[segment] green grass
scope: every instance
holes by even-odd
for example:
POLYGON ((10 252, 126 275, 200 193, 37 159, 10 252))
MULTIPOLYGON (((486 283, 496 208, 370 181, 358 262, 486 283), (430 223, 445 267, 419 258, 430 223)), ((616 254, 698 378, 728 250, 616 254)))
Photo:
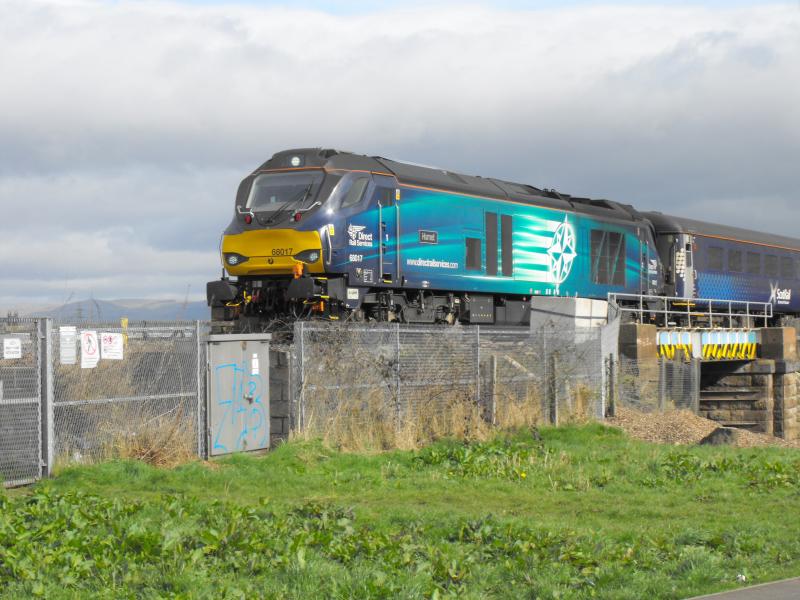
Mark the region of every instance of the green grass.
POLYGON ((542 429, 540 440, 526 432, 481 443, 441 442, 417 452, 394 452, 371 455, 338 453, 317 443, 290 443, 264 456, 233 456, 207 465, 196 463, 161 471, 133 461, 70 469, 24 493, 0 501, 0 595, 61 597, 314 598, 393 597, 604 598, 678 598, 736 587, 742 574, 748 583, 800 575, 800 451, 774 448, 746 449, 658 446, 635 442, 614 429, 593 425, 542 429))

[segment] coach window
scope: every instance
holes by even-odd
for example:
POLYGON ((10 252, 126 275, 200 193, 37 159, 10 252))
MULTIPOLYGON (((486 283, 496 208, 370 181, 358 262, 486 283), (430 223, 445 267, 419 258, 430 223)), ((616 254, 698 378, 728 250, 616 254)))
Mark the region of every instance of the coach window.
POLYGON ((752 252, 748 251, 746 254, 746 273, 751 274, 758 275, 761 271, 761 255, 756 252, 752 252))
POLYGON ((350 188, 341 203, 340 208, 344 209, 357 204, 362 200, 364 193, 369 182, 368 178, 363 177, 356 180, 351 184, 350 188))
POLYGON ((709 270, 722 271, 723 269, 723 249, 720 247, 716 247, 712 246, 708 248, 707 263, 707 267, 709 270))
POLYGON ((778 260, 777 256, 767 254, 764 258, 764 273, 766 276, 770 276, 774 277, 778 276, 778 260))
POLYGON ((728 250, 728 270, 731 272, 743 272, 742 263, 742 255, 741 251, 737 250, 728 250))
POLYGON ((795 275, 794 260, 790 257, 784 257, 786 256, 780 258, 781 272, 781 278, 786 279, 794 279, 795 275))
POLYGON ((591 270, 592 281, 598 284, 625 285, 625 238, 621 233, 598 230, 591 230, 590 236, 591 270))
POLYGON ((478 238, 466 238, 466 268, 469 270, 481 270, 481 240, 478 238))

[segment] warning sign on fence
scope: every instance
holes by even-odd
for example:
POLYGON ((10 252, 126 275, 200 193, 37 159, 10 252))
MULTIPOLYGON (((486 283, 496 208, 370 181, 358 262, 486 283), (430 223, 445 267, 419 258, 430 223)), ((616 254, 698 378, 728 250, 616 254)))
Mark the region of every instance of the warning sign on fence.
POLYGON ((85 330, 80 332, 81 354, 81 368, 92 368, 96 367, 100 357, 100 350, 98 342, 98 336, 96 331, 85 330))
POLYGON ((123 334, 119 333, 110 333, 104 332, 100 334, 101 344, 101 357, 105 360, 123 360, 123 334))
POLYGON ((22 358, 22 346, 21 339, 17 338, 3 338, 3 359, 18 359, 22 358))
POLYGON ((60 361, 62 365, 74 365, 77 361, 77 328, 73 326, 63 326, 59 328, 59 339, 60 361))

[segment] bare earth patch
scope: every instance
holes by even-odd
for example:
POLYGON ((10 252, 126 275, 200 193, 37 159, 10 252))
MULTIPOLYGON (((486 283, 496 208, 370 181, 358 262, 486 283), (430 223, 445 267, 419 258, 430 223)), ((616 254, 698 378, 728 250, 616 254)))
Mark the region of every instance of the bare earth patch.
MULTIPOLYGON (((677 410, 660 413, 646 413, 617 406, 615 417, 606 419, 606 424, 623 429, 632 438, 653 443, 680 445, 695 445, 720 426, 717 422, 699 416, 688 410, 677 410)), ((776 446, 787 447, 798 447, 798 445, 769 435, 742 430, 735 445, 739 447, 776 446)))

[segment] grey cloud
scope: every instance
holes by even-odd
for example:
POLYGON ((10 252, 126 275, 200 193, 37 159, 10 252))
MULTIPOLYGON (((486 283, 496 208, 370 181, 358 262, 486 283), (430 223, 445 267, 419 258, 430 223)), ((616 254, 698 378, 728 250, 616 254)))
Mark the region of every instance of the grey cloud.
POLYGON ((83 288, 98 285, 112 295, 182 294, 189 272, 198 286, 217 273, 216 243, 229 219, 238 180, 279 148, 322 145, 399 158, 596 197, 608 197, 636 205, 794 235, 793 203, 800 185, 795 158, 800 155, 800 36, 800 10, 790 4, 714 10, 692 7, 596 7, 538 11, 419 7, 343 17, 318 12, 233 6, 200 7, 158 2, 53 0, 9 0, 0 7, 0 81, 4 81, 0 133, 0 235, 16 244, 4 246, 2 287, 26 280, 26 293, 53 294, 43 268, 18 268, 27 237, 48 256, 62 254, 48 272, 56 281, 68 275, 83 288), (92 266, 62 247, 71 235, 108 241, 112 231, 124 237, 128 249, 108 243, 106 262, 92 266), (159 256, 192 262, 185 275, 160 264, 159 256))

